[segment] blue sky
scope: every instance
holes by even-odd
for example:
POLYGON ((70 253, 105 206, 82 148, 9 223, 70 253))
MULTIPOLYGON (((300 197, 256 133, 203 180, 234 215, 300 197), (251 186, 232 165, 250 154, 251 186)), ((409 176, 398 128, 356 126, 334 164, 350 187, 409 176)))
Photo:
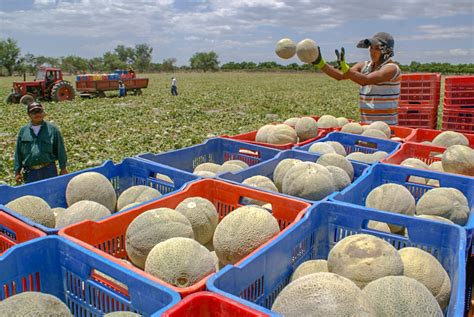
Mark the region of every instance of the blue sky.
POLYGON ((215 50, 221 62, 236 61, 276 61, 284 64, 298 60, 281 61, 274 53, 274 45, 280 38, 289 37, 296 41, 312 37, 321 47, 323 56, 332 61, 336 47, 345 46, 348 62, 368 59, 368 51, 354 47, 358 41, 380 31, 390 32, 395 38, 395 59, 403 63, 414 61, 429 62, 474 63, 474 0, 402 0, 398 1, 376 0, 357 1, 353 0, 124 0, 0 0, 0 38, 12 37, 18 41, 23 53, 30 52, 36 55, 60 56, 75 55, 86 57, 100 56, 120 44, 132 46, 138 43, 149 43, 154 48, 153 61, 160 62, 165 58, 176 57, 179 65, 188 64, 189 58, 194 52, 215 50))

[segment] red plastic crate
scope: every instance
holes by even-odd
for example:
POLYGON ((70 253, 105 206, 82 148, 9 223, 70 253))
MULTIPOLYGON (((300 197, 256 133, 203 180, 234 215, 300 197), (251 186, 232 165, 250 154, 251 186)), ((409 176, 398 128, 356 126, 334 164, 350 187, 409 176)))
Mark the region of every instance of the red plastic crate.
POLYGON ((436 161, 441 161, 441 157, 436 157, 436 155, 442 154, 447 148, 415 143, 408 142, 403 144, 397 151, 385 159, 380 162, 395 165, 400 165, 405 159, 412 158, 416 158, 424 162, 429 165, 436 161))
POLYGON ((0 210, 0 255, 8 249, 13 246, 17 244, 31 240, 39 237, 46 236, 46 234, 28 225, 4 212, 0 210))
POLYGON ((216 293, 206 292, 199 292, 189 296, 182 300, 176 305, 162 314, 161 317, 257 317, 270 316, 262 312, 257 311, 251 308, 216 293))
POLYGON ((445 78, 445 91, 449 91, 453 92, 470 90, 474 90, 474 76, 470 75, 472 76, 449 76, 445 78))
POLYGON ((468 106, 464 108, 472 108, 474 111, 474 97, 466 98, 446 98, 445 96, 444 101, 444 103, 445 107, 454 106, 468 106))
POLYGON ((443 114, 442 129, 445 130, 462 131, 460 132, 474 133, 474 109, 459 109, 445 108, 443 110, 443 114))
POLYGON ((302 201, 281 196, 276 193, 263 192, 258 190, 236 185, 213 179, 203 179, 190 184, 182 190, 170 195, 102 220, 97 222, 87 221, 72 225, 61 230, 59 234, 81 245, 90 250, 99 254, 116 263, 132 270, 136 273, 175 290, 183 297, 196 292, 204 290, 206 281, 209 276, 192 286, 185 288, 178 288, 170 285, 131 265, 125 263, 119 259, 127 259, 125 247, 126 231, 129 224, 138 216, 148 210, 165 207, 174 209, 185 198, 198 196, 210 200, 216 207, 221 219, 240 206, 242 197, 248 197, 271 203, 273 216, 277 219, 282 231, 302 218, 310 204, 302 201))
MULTIPOLYGON (((406 142, 417 143, 425 142, 426 141, 430 142, 438 135, 444 131, 439 130, 427 129, 416 129, 414 133, 409 137, 406 140, 406 142)), ((468 139, 470 147, 474 148, 474 134, 470 134, 464 133, 463 135, 468 139)))
MULTIPOLYGON (((291 143, 279 145, 272 144, 260 142, 256 142, 255 140, 258 130, 256 130, 232 136, 226 135, 222 135, 219 137, 231 139, 247 143, 268 147, 277 149, 282 150, 286 150, 291 149, 295 146, 302 146, 315 141, 326 136, 329 133, 333 131, 340 130, 340 128, 336 128, 332 129, 318 129, 318 133, 317 137, 306 140, 295 144, 291 143)), ((318 116, 310 116, 317 121, 321 118, 318 116)), ((349 122, 353 122, 353 120, 349 120, 349 122)), ((273 123, 276 124, 278 123, 273 123)))
POLYGON ((401 126, 405 126, 415 128, 425 128, 432 129, 436 128, 438 114, 436 109, 431 108, 423 107, 416 109, 415 108, 399 107, 398 110, 398 124, 401 126))
POLYGON ((474 98, 474 89, 470 90, 465 90, 455 91, 445 90, 444 95, 445 98, 474 98))
POLYGON ((432 105, 437 107, 439 103, 440 99, 440 94, 441 78, 440 74, 434 73, 417 73, 413 74, 401 74, 400 95, 400 102, 406 102, 415 101, 428 102, 432 105))

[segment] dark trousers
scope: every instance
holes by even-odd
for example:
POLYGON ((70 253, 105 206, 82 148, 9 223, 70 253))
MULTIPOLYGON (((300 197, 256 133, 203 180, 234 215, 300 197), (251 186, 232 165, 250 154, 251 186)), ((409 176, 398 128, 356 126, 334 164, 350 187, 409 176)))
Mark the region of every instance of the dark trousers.
POLYGON ((24 174, 23 176, 25 183, 29 183, 53 177, 58 176, 57 168, 55 163, 52 163, 47 166, 37 170, 33 170, 31 169, 25 168, 24 174))
POLYGON ((173 96, 177 96, 178 95, 177 86, 171 86, 171 93, 173 96))

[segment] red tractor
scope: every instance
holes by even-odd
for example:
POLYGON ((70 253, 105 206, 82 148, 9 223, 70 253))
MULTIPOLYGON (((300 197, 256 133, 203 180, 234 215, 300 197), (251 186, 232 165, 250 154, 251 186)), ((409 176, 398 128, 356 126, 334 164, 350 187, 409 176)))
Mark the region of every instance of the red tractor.
POLYGON ((35 80, 31 82, 24 81, 22 82, 14 82, 12 92, 6 97, 5 101, 8 103, 21 103, 27 105, 33 102, 37 99, 51 100, 56 102, 69 100, 73 100, 75 97, 75 91, 72 85, 67 81, 63 80, 61 68, 42 67, 38 71, 35 80))

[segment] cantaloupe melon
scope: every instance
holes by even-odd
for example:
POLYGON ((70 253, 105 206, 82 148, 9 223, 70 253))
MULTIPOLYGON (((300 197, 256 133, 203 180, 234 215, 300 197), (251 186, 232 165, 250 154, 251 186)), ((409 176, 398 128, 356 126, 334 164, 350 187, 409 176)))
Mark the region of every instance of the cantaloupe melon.
MULTIPOLYGON (((256 175, 246 179, 241 184, 256 188, 276 192, 278 192, 278 189, 271 179, 265 176, 260 175, 256 175)), ((246 199, 246 203, 249 204, 260 205, 260 206, 265 204, 267 202, 257 200, 247 197, 246 199)))
POLYGON ((288 125, 293 128, 295 128, 296 125, 299 120, 299 118, 295 117, 291 117, 293 118, 290 118, 284 121, 284 124, 288 125))
POLYGON ((248 168, 249 166, 246 162, 239 160, 229 160, 225 162, 221 165, 224 166, 230 164, 239 166, 242 169, 248 168))
POLYGON ((372 156, 370 154, 366 154, 361 152, 352 152, 346 156, 346 159, 351 160, 353 160, 367 163, 371 162, 371 160, 372 156))
POLYGON ((287 38, 284 38, 277 42, 277 44, 275 50, 275 52, 280 58, 285 59, 289 59, 293 57, 295 55, 296 51, 296 45, 291 39, 287 38))
POLYGON ((370 128, 366 130, 362 133, 362 136, 372 137, 374 138, 383 139, 387 139, 387 137, 385 133, 379 130, 375 129, 370 129, 370 128))
MULTIPOLYGON (((408 158, 406 159, 400 163, 400 165, 417 169, 423 169, 428 170, 429 166, 424 162, 419 159, 415 158, 408 158)), ((428 180, 422 177, 415 176, 411 176, 408 180, 410 182, 422 184, 426 184, 428 180)))
POLYGON ((194 285, 208 275, 216 271, 215 262, 210 251, 196 241, 192 239, 180 237, 175 237, 161 242, 154 246, 146 258, 145 267, 146 272, 174 286, 182 288, 194 285))
POLYGON ((142 185, 137 185, 128 188, 120 195, 117 201, 117 210, 121 210, 126 206, 135 203, 140 203, 148 201, 157 198, 161 196, 161 194, 158 190, 148 186, 142 185))
POLYGON ((386 123, 382 121, 378 121, 371 123, 368 127, 368 129, 375 129, 383 132, 386 136, 386 138, 390 138, 391 136, 391 131, 390 126, 386 123))
POLYGON ((119 210, 117 211, 123 211, 129 209, 142 203, 143 202, 134 202, 136 203, 132 203, 127 205, 123 207, 119 210))
MULTIPOLYGON (((377 209, 385 211, 407 215, 415 215, 415 199, 407 188, 401 185, 392 183, 387 183, 374 188, 368 195, 365 203, 366 207, 377 209)), ((390 229, 395 233, 400 232, 403 228, 395 225, 389 224, 390 229)))
POLYGON ((312 274, 317 273, 324 272, 328 272, 327 260, 323 260, 319 259, 321 260, 310 260, 306 261, 299 265, 293 273, 291 277, 290 282, 291 282, 301 277, 312 274))
POLYGON ((298 120, 298 121, 295 127, 296 132, 300 142, 303 141, 313 138, 317 137, 318 133, 318 126, 316 120, 311 117, 303 117, 298 120))
POLYGON ((318 128, 322 129, 335 128, 339 127, 338 121, 337 121, 336 117, 335 117, 331 115, 324 115, 320 117, 317 123, 318 128))
POLYGON ((407 247, 398 251, 404 264, 404 276, 412 278, 423 284, 435 297, 442 310, 448 306, 451 289, 451 283, 448 274, 438 260, 432 255, 427 252, 417 248, 411 247, 407 247))
POLYGON ((168 176, 160 173, 156 173, 155 176, 155 178, 171 184, 174 184, 174 181, 168 176))
POLYGON ((268 125, 264 125, 264 126, 258 129, 255 139, 256 142, 269 143, 269 136, 274 133, 273 132, 275 128, 275 125, 269 124, 268 125))
POLYGON ((93 201, 82 200, 77 202, 71 206, 67 208, 65 212, 59 215, 56 221, 56 228, 61 228, 73 224, 86 220, 97 221, 112 214, 105 206, 93 201))
POLYGON ((194 235, 192 226, 188 219, 180 213, 170 208, 160 208, 149 210, 136 217, 129 225, 126 232, 125 248, 128 256, 133 264, 140 268, 144 268, 146 258, 153 247, 157 244, 168 239, 175 237, 182 237, 194 239, 194 235))
POLYGON ((201 197, 190 197, 183 200, 176 208, 176 210, 185 216, 190 222, 193 229, 195 240, 204 245, 205 244, 212 240, 213 235, 218 223, 219 216, 215 207, 209 200, 201 197))
POLYGON ((64 213, 66 210, 66 208, 58 207, 54 208, 52 208, 52 211, 56 220, 56 222, 60 214, 64 213))
POLYGON ((7 298, 0 302, 0 316, 51 316, 66 317, 73 316, 65 303, 55 296, 49 294, 37 292, 23 292, 7 298))
POLYGON ((333 181, 331 173, 322 165, 310 162, 299 162, 289 169, 283 179, 282 186, 282 192, 286 194, 311 200, 320 200, 327 196, 335 191, 335 187, 333 181))
POLYGON ((466 224, 470 211, 467 199, 462 192, 454 188, 434 188, 426 192, 418 201, 416 205, 416 215, 430 215, 443 217, 448 219, 461 226, 466 224))
POLYGON ((395 248, 389 243, 377 237, 366 234, 356 234, 345 238, 339 241, 330 251, 328 257, 328 271, 343 276, 351 280, 358 286, 362 288, 369 283, 383 277, 390 275, 403 275, 403 263, 400 256, 395 248))
POLYGON ((305 39, 301 41, 296 45, 296 53, 298 57, 301 61, 305 63, 310 64, 315 61, 318 57, 319 53, 316 42, 310 39, 305 39))
POLYGON ((46 227, 54 228, 56 220, 53 212, 48 203, 41 198, 35 196, 28 195, 17 198, 4 206, 23 216, 46 227))
POLYGON ((469 140, 462 134, 457 132, 451 131, 444 131, 439 134, 432 140, 432 144, 436 146, 449 147, 453 145, 460 145, 469 146, 469 140))
POLYGON ((275 124, 273 131, 268 136, 267 143, 279 145, 284 144, 293 143, 297 143, 298 139, 297 134, 295 130, 289 126, 285 124, 277 124, 276 126, 275 124))
POLYGON ((308 151, 312 153, 324 154, 331 153, 336 153, 335 149, 330 145, 324 142, 318 142, 311 145, 308 151))
POLYGON ((263 208, 255 206, 244 206, 236 209, 221 220, 215 231, 213 239, 213 244, 217 255, 221 263, 225 265, 230 264, 235 264, 260 246, 274 236, 279 233, 280 229, 277 221, 270 212, 263 208))
POLYGON ((358 123, 352 122, 354 123, 349 123, 343 126, 341 130, 341 132, 353 134, 357 134, 359 135, 363 133, 363 127, 358 123))
POLYGON ((370 230, 371 229, 384 232, 391 233, 390 227, 387 225, 388 224, 383 222, 373 221, 372 220, 368 222, 367 226, 370 230))
POLYGON ((425 286, 414 279, 404 276, 386 276, 368 284, 362 291, 368 298, 374 307, 376 311, 377 316, 401 316, 405 317, 418 316, 443 317, 443 313, 435 298, 425 286))
POLYGON ((242 170, 243 169, 244 169, 241 165, 233 163, 227 163, 227 162, 220 166, 220 167, 218 170, 218 174, 228 172, 237 172, 242 170))
POLYGON ((336 191, 340 191, 342 190, 351 184, 351 181, 347 173, 342 169, 336 166, 328 166, 326 167, 331 174, 335 188, 336 191))
POLYGON ((388 157, 388 153, 384 151, 377 151, 371 154, 374 163, 375 162, 380 161, 388 157))
POLYGON ((347 153, 344 147, 341 143, 334 141, 327 141, 324 143, 331 145, 329 146, 333 147, 337 154, 341 155, 345 157, 347 154, 347 153))
POLYGON ((301 160, 288 158, 289 159, 284 159, 278 163, 273 173, 273 180, 279 192, 280 191, 281 193, 282 189, 283 180, 285 176, 289 169, 298 163, 302 161, 301 160))
POLYGON ((369 300, 353 282, 346 278, 330 273, 322 272, 304 276, 295 280, 286 286, 279 294, 272 306, 272 311, 276 312, 285 317, 303 316, 308 317, 331 316, 357 316, 376 317, 374 310, 369 300))
POLYGON ((454 145, 447 148, 447 150, 443 153, 442 158, 442 165, 445 172, 460 174, 470 176, 474 176, 474 150, 466 146, 460 145, 454 145))
POLYGON ((338 123, 338 127, 342 128, 345 125, 349 123, 349 120, 347 118, 343 117, 340 117, 336 118, 338 123))
POLYGON ((198 165, 195 167, 193 172, 196 174, 198 172, 204 171, 214 173, 214 174, 218 173, 220 166, 219 164, 214 163, 210 162, 206 162, 198 165))
POLYGON ((440 161, 436 161, 432 163, 431 163, 428 168, 433 171, 443 172, 444 171, 443 169, 442 162, 440 161))
POLYGON ((105 206, 108 210, 112 211, 116 210, 116 204, 117 198, 116 193, 111 183, 104 175, 94 172, 85 172, 73 177, 69 182, 66 189, 66 199, 68 206, 72 206, 76 202, 84 200, 93 201, 105 206))
POLYGON ((348 175, 351 181, 353 180, 354 176, 354 168, 348 159, 341 155, 332 153, 328 153, 321 156, 316 162, 316 163, 326 167, 329 166, 335 166, 340 168, 344 170, 348 175))

